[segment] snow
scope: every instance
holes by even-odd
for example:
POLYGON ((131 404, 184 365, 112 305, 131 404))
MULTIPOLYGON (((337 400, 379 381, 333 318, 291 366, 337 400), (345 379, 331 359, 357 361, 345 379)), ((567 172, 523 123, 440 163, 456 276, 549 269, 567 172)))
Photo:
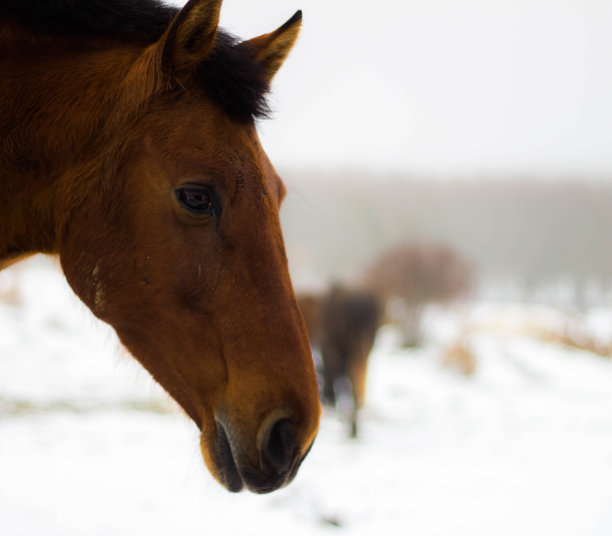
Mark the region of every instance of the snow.
MULTIPOLYGON (((431 311, 428 320, 428 344, 421 351, 398 349, 396 333, 386 326, 380 331, 371 360, 367 408, 363 410, 359 439, 349 440, 347 426, 338 415, 325 412, 316 444, 291 486, 268 495, 229 494, 211 479, 200 458, 196 429, 129 356, 121 351, 110 329, 96 321, 70 292, 57 268, 45 259, 38 258, 0 273, 0 535, 107 536, 226 534, 358 535, 387 534, 498 536, 510 535, 601 536, 612 534, 612 361, 543 339, 520 324, 555 325, 561 313, 543 308, 481 302, 461 312, 431 311), (441 366, 441 349, 462 332, 477 359, 476 373, 468 378, 441 366)), ((592 311, 587 319, 602 338, 612 338, 610 310, 592 311)))

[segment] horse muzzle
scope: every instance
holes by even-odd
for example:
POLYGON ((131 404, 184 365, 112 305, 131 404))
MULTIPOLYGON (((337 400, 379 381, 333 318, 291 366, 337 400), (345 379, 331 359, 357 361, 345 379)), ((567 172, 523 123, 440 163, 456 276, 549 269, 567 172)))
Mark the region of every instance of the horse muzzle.
POLYGON ((312 445, 312 440, 304 452, 300 447, 296 425, 291 417, 287 416, 285 412, 277 411, 271 413, 262 423, 255 439, 255 456, 247 454, 253 449, 241 439, 234 426, 227 419, 217 419, 213 442, 207 446, 213 466, 211 471, 217 480, 231 492, 239 492, 245 487, 255 493, 269 493, 290 483, 293 479, 312 445))

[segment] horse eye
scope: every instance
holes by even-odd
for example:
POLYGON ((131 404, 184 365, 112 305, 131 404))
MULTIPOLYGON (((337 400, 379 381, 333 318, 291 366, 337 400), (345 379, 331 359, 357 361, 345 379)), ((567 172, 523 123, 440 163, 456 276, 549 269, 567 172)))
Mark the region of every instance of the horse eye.
POLYGON ((215 215, 215 210, 214 195, 210 187, 186 187, 175 190, 175 195, 181 206, 191 212, 201 215, 215 215))

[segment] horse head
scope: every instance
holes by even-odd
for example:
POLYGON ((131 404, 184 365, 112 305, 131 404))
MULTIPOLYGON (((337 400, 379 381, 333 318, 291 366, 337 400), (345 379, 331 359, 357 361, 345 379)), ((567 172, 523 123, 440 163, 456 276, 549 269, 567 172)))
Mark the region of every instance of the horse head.
POLYGON ((179 13, 159 40, 137 52, 129 51, 129 68, 116 89, 121 107, 131 115, 112 135, 113 141, 103 175, 87 195, 83 195, 65 227, 59 254, 69 283, 94 314, 114 327, 123 344, 182 407, 201 430, 201 449, 205 463, 215 478, 230 490, 271 491, 291 481, 314 440, 320 413, 317 386, 306 330, 291 286, 278 213, 286 190, 259 142, 254 119, 266 110, 263 95, 297 38, 301 21, 299 12, 276 31, 241 43, 217 29, 221 0, 191 0, 179 13))

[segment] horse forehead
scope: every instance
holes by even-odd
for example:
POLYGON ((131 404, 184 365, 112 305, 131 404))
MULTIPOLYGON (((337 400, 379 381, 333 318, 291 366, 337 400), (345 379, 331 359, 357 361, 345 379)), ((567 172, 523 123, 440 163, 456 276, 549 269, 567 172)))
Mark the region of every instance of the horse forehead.
POLYGON ((236 193, 247 190, 258 192, 279 194, 281 198, 284 194, 284 186, 282 181, 270 161, 261 143, 255 125, 232 125, 227 136, 222 136, 215 141, 215 160, 222 163, 224 170, 224 175, 232 184, 236 193))
POLYGON ((283 190, 282 182, 271 163, 259 140, 256 130, 252 127, 238 132, 237 135, 215 141, 213 164, 221 167, 220 173, 224 176, 230 187, 237 193, 246 191, 267 193, 271 191, 275 192, 283 190))
POLYGON ((225 182, 228 189, 238 194, 250 191, 278 194, 278 198, 282 199, 284 192, 284 186, 262 147, 256 127, 254 123, 242 123, 232 120, 220 109, 201 95, 189 95, 154 114, 150 122, 145 123, 145 135, 150 139, 157 140, 152 144, 161 148, 174 173, 187 176, 211 173, 225 182))

